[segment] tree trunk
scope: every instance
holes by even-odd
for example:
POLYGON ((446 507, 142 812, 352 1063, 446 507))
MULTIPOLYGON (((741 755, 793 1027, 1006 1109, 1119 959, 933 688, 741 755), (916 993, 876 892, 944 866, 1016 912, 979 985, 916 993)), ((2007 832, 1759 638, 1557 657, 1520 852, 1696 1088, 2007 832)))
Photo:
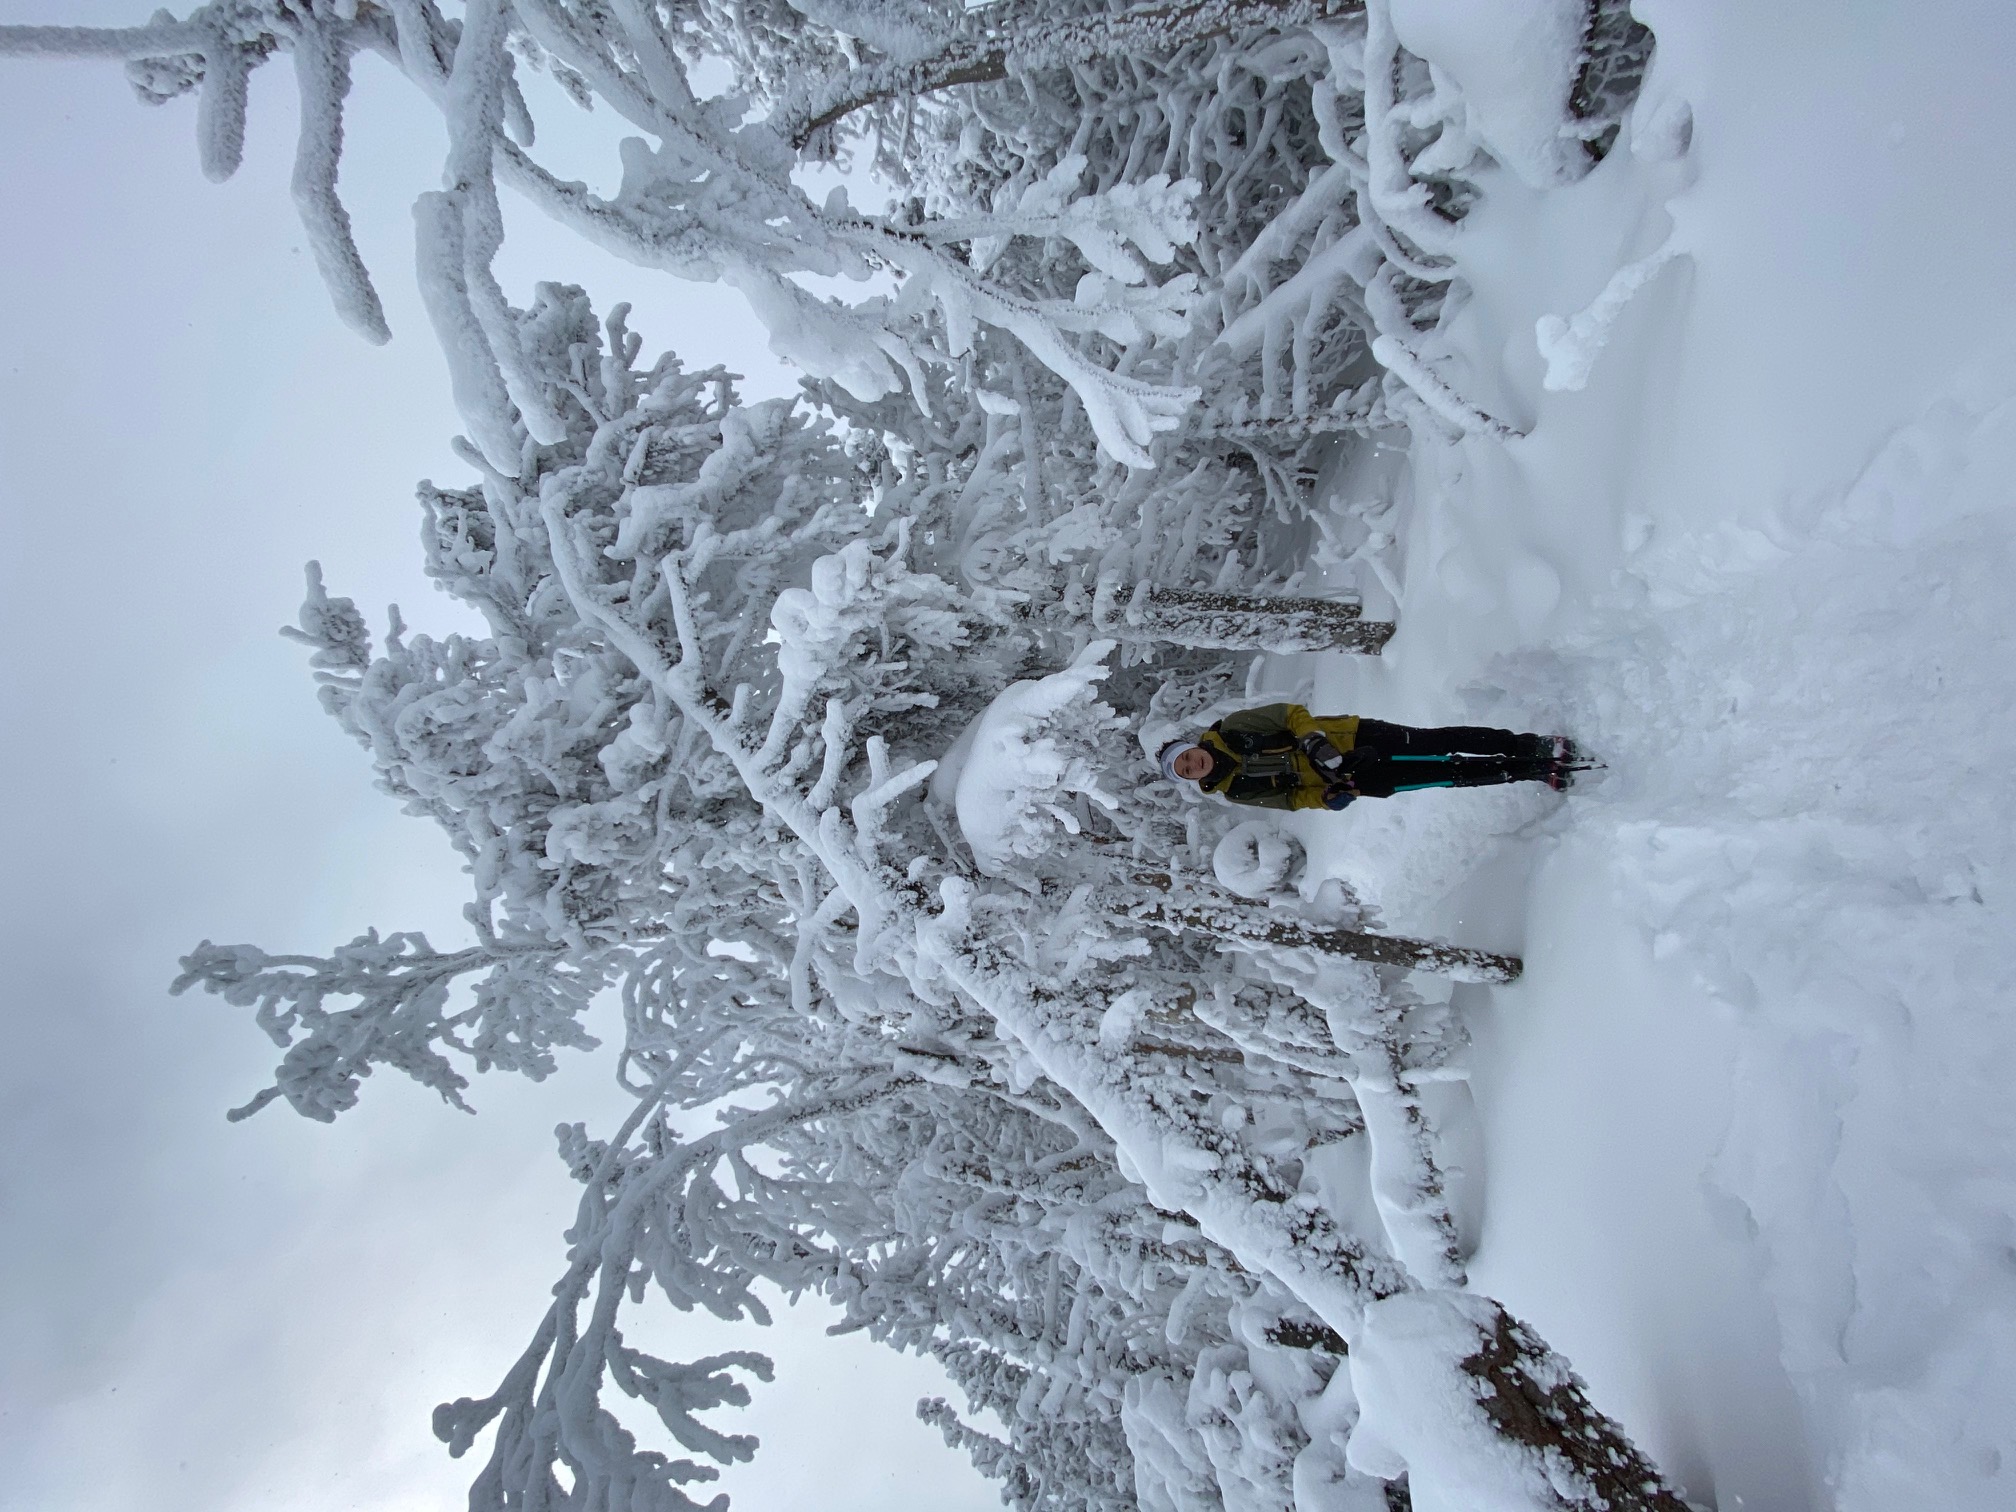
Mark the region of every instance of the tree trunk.
POLYGON ((1479 1349, 1461 1362, 1461 1370, 1479 1383, 1479 1406, 1498 1434, 1551 1460, 1565 1461, 1588 1485, 1588 1495, 1556 1482, 1561 1507, 1579 1512, 1691 1512, 1687 1505, 1617 1422, 1593 1406, 1583 1383, 1533 1330, 1493 1303, 1494 1321, 1479 1349))
MULTIPOLYGON (((1508 983, 1520 977, 1524 965, 1520 957, 1446 943, 1344 929, 1315 929, 1285 920, 1226 920, 1219 931, 1233 937, 1290 948, 1309 948, 1380 964, 1445 975, 1459 982, 1508 983)), ((1208 923, 1200 916, 1200 926, 1208 923)))
POLYGON ((884 100, 929 93, 959 85, 1000 81, 1016 68, 1067 65, 1132 54, 1169 53, 1189 43, 1241 29, 1280 29, 1362 12, 1364 0, 1149 0, 1118 13, 1059 20, 1044 19, 1040 6, 1031 6, 1001 31, 956 38, 928 57, 910 63, 875 63, 820 82, 782 111, 776 129, 800 152, 820 132, 856 110, 884 100))
POLYGON ((1382 965, 1449 976, 1459 982, 1502 984, 1517 980, 1524 968, 1520 957, 1440 942, 1347 929, 1314 928, 1258 910, 1167 907, 1156 903, 1135 914, 1140 921, 1178 930, 1192 930, 1223 939, 1295 949, 1311 949, 1382 965))
POLYGON ((1351 1381, 1362 1411, 1353 1435, 1354 1465, 1396 1481, 1404 1474, 1416 1492, 1433 1483, 1438 1505, 1487 1506, 1531 1512, 1690 1512, 1684 1499, 1616 1422, 1597 1408, 1567 1361, 1495 1301, 1472 1292, 1425 1290, 1390 1295, 1368 1306, 1350 1343, 1351 1381))
POLYGON ((1094 628, 1125 641, 1153 641, 1199 649, 1271 651, 1285 653, 1331 650, 1377 655, 1397 629, 1392 622, 1362 620, 1360 606, 1350 600, 1256 595, 1138 585, 1123 600, 1118 583, 1102 580, 1090 606, 1094 628))

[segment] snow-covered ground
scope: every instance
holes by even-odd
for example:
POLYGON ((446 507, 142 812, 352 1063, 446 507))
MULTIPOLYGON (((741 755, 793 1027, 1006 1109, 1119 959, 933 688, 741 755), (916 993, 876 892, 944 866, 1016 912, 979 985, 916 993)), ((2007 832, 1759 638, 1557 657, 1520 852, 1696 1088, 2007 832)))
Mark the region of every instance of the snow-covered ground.
MULTIPOLYGON (((1400 538, 1361 564, 1403 626, 1384 658, 1299 661, 1276 667, 1281 687, 1323 707, 1433 723, 1460 718, 1576 732, 1610 767, 1567 801, 1523 790, 1440 793, 1295 819, 1320 874, 1347 878, 1399 929, 1523 952, 1529 970, 1513 988, 1458 987, 1482 1128, 1460 1142, 1480 1223, 1471 1283, 1536 1325, 1692 1495, 1725 1511, 2010 1506, 2016 1399, 2016 1114, 2001 1081, 2016 1069, 2006 976, 2016 873, 2007 807, 2016 737, 2008 661, 2012 533, 2000 492, 2016 465, 2016 225, 2005 95, 2016 64, 2016 20, 1985 0, 1912 7, 1637 0, 1659 52, 1627 143, 1582 183, 1540 192, 1504 171, 1453 237, 1467 302, 1416 356, 1511 437, 1361 449, 1332 481, 1339 514, 1384 499, 1400 538)), ((207 1471, 209 1491, 160 1485, 165 1455, 292 1434, 253 1414, 210 1431, 157 1404, 216 1417, 337 1370, 375 1373, 419 1401, 405 1366, 354 1365, 312 1332, 348 1294, 297 1280, 316 1306, 289 1311, 219 1270, 152 1288, 111 1280, 102 1257, 154 1272, 147 1215, 116 1210, 123 1246, 46 1214, 33 1210, 66 1256, 65 1287, 38 1284, 54 1368, 7 1426, 41 1456, 16 1483, 49 1488, 73 1473, 191 1503, 252 1485, 251 1470, 207 1471), (269 1370, 235 1332, 212 1329, 218 1388, 188 1391, 199 1290, 278 1338, 269 1370), (72 1323, 85 1296, 106 1319, 128 1304, 151 1341, 118 1354, 72 1323)), ((1545 30, 1557 52, 1578 21, 1573 2, 1396 4, 1405 39, 1463 74, 1473 123, 1532 182, 1558 167, 1557 111, 1524 117, 1479 81, 1545 30)), ((92 1155, 102 1188, 144 1190, 227 1247, 222 1212, 92 1155)), ((172 1164, 153 1143, 169 1108, 120 1093, 121 1118, 85 1134, 172 1164)), ((863 1449, 864 1434, 804 1397, 784 1411, 845 1443, 800 1451, 800 1475, 863 1449)), ((105 1086, 88 1041, 112 1016, 78 1015, 74 1063, 35 1062, 44 1083, 105 1086)), ((192 891, 185 857, 154 864, 125 841, 119 872, 162 896, 192 891)), ((151 749, 128 709, 117 732, 77 735, 81 751, 151 749)), ((349 1449, 331 1460, 422 1497, 418 1470, 384 1471, 349 1449)), ((61 742, 47 789, 103 786, 61 742)), ((403 1234, 330 1202, 354 1235, 403 1234)), ((905 1493, 950 1497, 917 1458, 905 1493)), ((166 643, 161 606, 137 588, 151 639, 166 643)), ((454 1269, 415 1228, 400 1243, 454 1269)), ((179 528, 189 513, 129 487, 179 528)), ((151 409, 123 374, 128 409, 151 409)))
POLYGON ((1341 658, 1275 669, 1284 688, 1311 677, 1317 706, 1396 718, 1571 730, 1610 764, 1567 801, 1506 791, 1431 794, 1296 820, 1320 867, 1374 895, 1393 926, 1525 953, 1528 974, 1512 988, 1457 988, 1473 1032, 1487 1210, 1471 1282, 1535 1324, 1695 1498, 1739 1510, 2016 1506, 2016 992, 2016 592, 2016 299, 2016 147, 2006 125, 2016 17, 1995 3, 1840 7, 1637 0, 1659 48, 1631 141, 1575 187, 1535 195, 1504 173, 1462 231, 1457 256, 1474 295, 1431 360, 1461 394, 1530 434, 1362 457, 1335 482, 1340 505, 1388 495, 1412 501, 1385 565, 1400 590, 1400 632, 1380 662, 1341 658))

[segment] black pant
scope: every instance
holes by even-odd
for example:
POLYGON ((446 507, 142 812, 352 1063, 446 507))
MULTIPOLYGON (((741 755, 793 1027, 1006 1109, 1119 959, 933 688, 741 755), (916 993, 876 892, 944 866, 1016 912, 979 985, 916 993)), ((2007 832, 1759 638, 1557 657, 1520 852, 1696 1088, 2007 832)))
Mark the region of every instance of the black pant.
POLYGON ((1484 727, 1417 728, 1361 718, 1353 750, 1346 755, 1352 785, 1361 797, 1387 797, 1413 788, 1487 785, 1548 779, 1553 767, 1551 737, 1484 727))

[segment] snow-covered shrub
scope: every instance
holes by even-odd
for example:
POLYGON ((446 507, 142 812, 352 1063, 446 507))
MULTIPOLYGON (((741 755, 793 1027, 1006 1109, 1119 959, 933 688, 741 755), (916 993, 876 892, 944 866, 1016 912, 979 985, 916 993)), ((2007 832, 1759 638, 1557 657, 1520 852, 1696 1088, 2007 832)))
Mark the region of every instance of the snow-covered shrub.
POLYGON ((1238 897, 1261 900, 1281 892, 1293 882, 1305 858, 1299 841, 1266 820, 1251 820, 1236 825, 1222 836, 1212 851, 1212 871, 1221 885, 1238 897))

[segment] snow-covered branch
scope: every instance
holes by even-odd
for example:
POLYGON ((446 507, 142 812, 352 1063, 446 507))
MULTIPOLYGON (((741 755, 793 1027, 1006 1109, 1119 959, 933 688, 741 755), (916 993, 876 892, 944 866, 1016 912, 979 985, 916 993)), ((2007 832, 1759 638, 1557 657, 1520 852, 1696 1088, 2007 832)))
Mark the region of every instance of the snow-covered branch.
POLYGON ((1161 53, 1235 30, 1300 27, 1361 12, 1365 0, 1146 0, 1125 9, 1082 17, 1058 17, 1037 6, 1018 3, 978 9, 976 35, 951 37, 929 55, 892 58, 812 83, 780 112, 772 124, 794 149, 803 150, 812 138, 854 112, 878 101, 1003 80, 1027 69, 1058 68, 1135 53, 1161 53))

